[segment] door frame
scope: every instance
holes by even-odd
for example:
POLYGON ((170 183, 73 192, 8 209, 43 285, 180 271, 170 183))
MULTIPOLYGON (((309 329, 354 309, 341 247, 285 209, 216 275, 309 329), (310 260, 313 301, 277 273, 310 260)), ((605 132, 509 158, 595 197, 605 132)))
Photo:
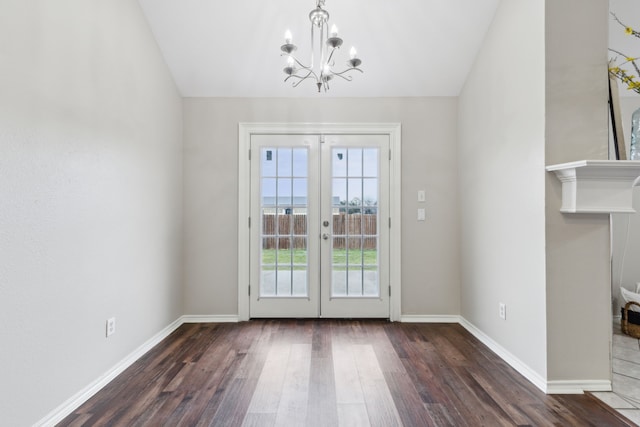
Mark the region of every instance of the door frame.
MULTIPOLYGON (((250 187, 251 183, 250 152, 251 135, 288 134, 311 135, 320 134, 369 135, 385 135, 389 136, 390 154, 390 180, 389 184, 390 196, 389 264, 390 284, 390 321, 399 321, 401 316, 401 123, 247 123, 241 122, 238 126, 238 275, 238 320, 243 321, 249 320, 250 288, 250 187)), ((253 293, 258 291, 254 285, 253 293)), ((256 220, 253 224, 260 224, 256 220)))

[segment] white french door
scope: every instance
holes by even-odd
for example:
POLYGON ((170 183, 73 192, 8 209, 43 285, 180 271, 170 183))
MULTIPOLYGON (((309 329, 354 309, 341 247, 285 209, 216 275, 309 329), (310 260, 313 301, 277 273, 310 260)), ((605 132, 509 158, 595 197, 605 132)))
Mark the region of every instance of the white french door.
POLYGON ((389 317, 389 135, 266 135, 252 134, 250 142, 251 160, 250 298, 249 305, 250 317, 389 317))

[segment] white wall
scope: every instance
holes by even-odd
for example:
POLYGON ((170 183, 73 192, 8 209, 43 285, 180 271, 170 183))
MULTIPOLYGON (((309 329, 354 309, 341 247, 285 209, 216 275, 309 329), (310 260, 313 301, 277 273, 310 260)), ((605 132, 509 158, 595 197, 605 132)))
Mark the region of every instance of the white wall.
POLYGON ((544 218, 544 111, 545 107, 544 84, 544 3, 537 0, 506 0, 501 2, 459 99, 459 154, 461 229, 461 304, 462 316, 535 372, 543 380, 546 376, 545 261, 544 218), (506 321, 499 318, 499 303, 506 303, 506 321))
MULTIPOLYGON (((560 214, 561 184, 550 172, 546 177, 547 313, 548 379, 553 382, 580 380, 609 381, 611 374, 609 354, 611 330, 610 298, 610 249, 609 214, 560 214)), ((548 165, 583 159, 606 159, 608 155, 607 60, 608 0, 548 0, 546 4, 546 132, 545 158, 548 165)))
POLYGON ((182 148, 181 101, 137 2, 126 0, 92 1, 76 0, 42 1, 4 0, 0 18, 0 272, 0 426, 30 426, 102 374, 182 314, 181 287, 181 238, 182 148), (117 333, 105 339, 105 319, 117 317, 117 333))
MULTIPOLYGON (((238 122, 402 122, 402 192, 403 196, 402 261, 402 314, 459 315, 458 230, 456 134, 457 102, 455 98, 411 98, 327 99, 320 96, 316 98, 294 99, 250 99, 190 98, 184 100, 185 146, 185 314, 203 315, 216 314, 237 314, 237 206, 238 122), (420 188, 426 190, 427 222, 416 222, 417 192, 420 188)), ((301 86, 295 90, 313 92, 313 88, 301 86)))

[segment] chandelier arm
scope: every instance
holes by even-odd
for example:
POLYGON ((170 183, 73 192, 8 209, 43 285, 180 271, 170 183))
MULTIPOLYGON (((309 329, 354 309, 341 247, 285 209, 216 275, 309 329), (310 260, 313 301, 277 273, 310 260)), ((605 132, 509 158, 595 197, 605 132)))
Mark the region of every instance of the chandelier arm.
POLYGON ((326 62, 326 64, 330 65, 331 66, 335 65, 335 62, 331 63, 332 58, 334 53, 336 49, 337 48, 332 48, 331 52, 330 53, 326 62))
POLYGON ((292 85, 295 89, 300 83, 308 78, 309 78, 311 77, 307 76, 306 77, 301 79, 298 81, 293 83, 292 85))
POLYGON ((306 66, 302 63, 294 56, 289 54, 283 53, 279 56, 285 56, 290 57, 299 65, 301 69, 307 70, 311 70, 312 67, 310 66, 306 66))
POLYGON ((300 80, 300 81, 310 78, 310 73, 306 74, 308 75, 302 76, 296 74, 292 74, 286 77, 284 81, 286 81, 285 82, 291 78, 295 78, 300 80))
POLYGON ((300 80, 293 82, 292 87, 296 87, 303 81, 312 77, 317 80, 317 76, 316 75, 313 71, 309 70, 307 74, 305 76, 301 76, 294 74, 290 75, 284 80, 285 82, 291 78, 294 77, 300 80))
POLYGON ((360 68, 352 67, 354 68, 349 68, 341 72, 332 72, 332 74, 344 78, 343 74, 350 72, 355 70, 360 72, 363 73, 363 70, 359 69, 360 68))
POLYGON ((352 76, 347 76, 343 75, 344 72, 340 73, 332 73, 333 76, 336 76, 341 78, 347 81, 352 81, 352 76))

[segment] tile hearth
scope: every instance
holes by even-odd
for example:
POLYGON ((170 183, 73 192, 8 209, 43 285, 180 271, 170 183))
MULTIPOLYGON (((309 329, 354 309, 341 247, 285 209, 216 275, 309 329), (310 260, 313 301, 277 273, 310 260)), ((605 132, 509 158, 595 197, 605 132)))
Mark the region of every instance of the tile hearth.
POLYGON ((615 319, 613 323, 613 336, 612 355, 613 361, 612 392, 597 392, 591 393, 596 397, 625 416, 630 420, 640 425, 640 340, 626 335, 621 332, 619 319, 615 319))

